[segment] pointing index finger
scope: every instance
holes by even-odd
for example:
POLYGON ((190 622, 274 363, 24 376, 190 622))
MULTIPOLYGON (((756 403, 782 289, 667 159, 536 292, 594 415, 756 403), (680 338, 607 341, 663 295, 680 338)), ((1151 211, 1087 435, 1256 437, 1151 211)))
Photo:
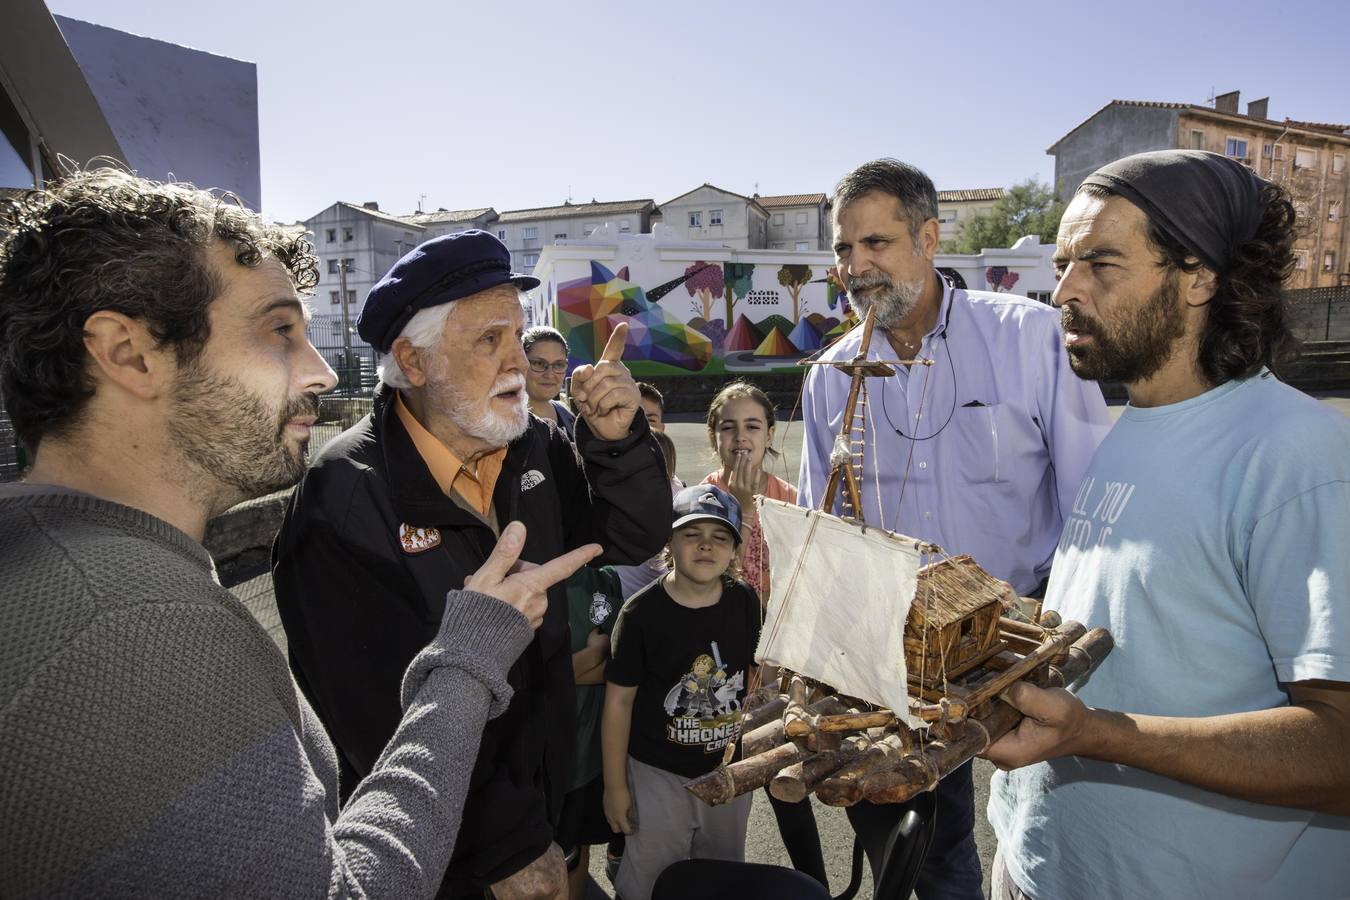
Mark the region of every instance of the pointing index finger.
POLYGON ((600 361, 619 362, 622 358, 629 326, 627 322, 621 322, 615 326, 600 357, 600 361))

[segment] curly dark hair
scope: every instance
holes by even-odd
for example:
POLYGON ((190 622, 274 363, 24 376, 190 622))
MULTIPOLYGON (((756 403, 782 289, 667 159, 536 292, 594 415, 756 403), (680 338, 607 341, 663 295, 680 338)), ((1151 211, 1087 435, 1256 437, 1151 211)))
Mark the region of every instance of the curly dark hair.
POLYGON ((31 453, 45 435, 66 433, 77 423, 94 390, 83 342, 84 324, 93 313, 109 309, 143 322, 160 346, 170 346, 181 366, 197 360, 210 336, 209 306, 222 289, 221 279, 207 258, 207 250, 217 239, 233 246, 237 263, 252 268, 271 255, 283 263, 299 291, 311 292, 318 281, 317 259, 304 232, 267 223, 229 194, 218 196, 187 184, 157 183, 115 168, 98 168, 73 173, 45 189, 26 192, 0 210, 0 390, 18 436, 31 453))
MULTIPOLYGON (((1255 374, 1263 366, 1273 367, 1290 360, 1297 351, 1298 343, 1287 324, 1287 303, 1283 284, 1293 269, 1296 213, 1286 189, 1269 181, 1262 186, 1258 199, 1264 211, 1254 238, 1237 246, 1229 270, 1216 273, 1216 290, 1208 305, 1208 316, 1199 342, 1198 366, 1210 384, 1216 385, 1255 374)), ((1171 270, 1192 273, 1203 267, 1194 254, 1149 219, 1146 234, 1149 247, 1161 256, 1161 265, 1171 270)), ((1079 191, 1100 198, 1115 196, 1114 192, 1097 185, 1084 185, 1079 191)))

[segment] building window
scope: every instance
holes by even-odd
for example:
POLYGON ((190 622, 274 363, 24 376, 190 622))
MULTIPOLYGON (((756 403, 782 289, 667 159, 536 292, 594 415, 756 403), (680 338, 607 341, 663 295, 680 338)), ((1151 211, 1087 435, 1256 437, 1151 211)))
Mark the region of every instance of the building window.
POLYGON ((810 249, 808 242, 803 241, 795 243, 795 251, 806 251, 810 249))
POLYGON ((349 274, 355 270, 355 258, 345 258, 342 261, 343 267, 349 274))
POLYGON ((1046 304, 1050 304, 1053 292, 1049 291, 1030 291, 1025 295, 1031 299, 1046 304))
POLYGON ((538 262, 539 258, 539 254, 524 254, 522 261, 523 265, 527 268, 533 268, 538 262))
POLYGON ((622 234, 627 234, 631 233, 631 228, 630 221, 625 219, 620 221, 619 226, 619 232, 622 234))
POLYGON ((1328 220, 1334 222, 1339 220, 1341 216, 1342 201, 1337 200, 1329 203, 1328 220))
POLYGON ((331 243, 336 242, 336 229, 326 229, 326 242, 331 243))
POLYGON ((940 224, 948 224, 956 221, 958 213, 955 209, 939 210, 939 218, 938 220, 940 224))
POLYGON ((800 211, 796 213, 796 224, 803 225, 808 223, 808 214, 804 211, 800 211))
POLYGON ((563 240, 567 239, 567 233, 554 233, 554 240, 563 240))
POLYGON ((506 241, 506 229, 501 229, 497 231, 497 235, 498 239, 504 242, 506 241))
POLYGON ((1296 221, 1299 226, 1305 226, 1310 218, 1311 212, 1311 208, 1309 204, 1306 200, 1294 200, 1293 204, 1296 214, 1296 221))
POLYGON ((1346 155, 1343 153, 1337 153, 1333 155, 1333 165, 1332 170, 1334 174, 1341 174, 1345 171, 1346 161, 1346 155))
POLYGON ((338 259, 330 259, 327 261, 328 269, 328 274, 333 275, 338 274, 338 259))
POLYGON ((1297 249, 1293 251, 1295 258, 1295 269, 1301 271, 1307 270, 1309 261, 1309 251, 1297 249))
POLYGON ((329 292, 330 294, 330 299, 331 305, 335 306, 339 304, 340 300, 339 291, 333 290, 329 292))
POLYGON ((348 242, 354 240, 354 233, 352 227, 343 227, 343 241, 348 242))
POLYGON ((1196 150, 1205 150, 1205 138, 1203 130, 1193 129, 1190 133, 1191 149, 1196 150))
POLYGON ((1263 158, 1271 158, 1273 154, 1273 149, 1274 145, 1267 141, 1263 146, 1262 154, 1263 158))
POLYGON ((1226 141, 1225 155, 1235 159, 1247 159, 1248 140, 1229 136, 1226 141))
POLYGON ((1274 145, 1274 153, 1273 157, 1275 161, 1280 161, 1284 159, 1284 145, 1278 143, 1274 145))
POLYGON ((1294 168, 1315 168, 1317 164, 1317 151, 1313 149, 1297 147, 1295 153, 1294 168))
POLYGON ((721 226, 723 223, 723 210, 719 209, 709 211, 710 226, 721 226))
POLYGON ((688 223, 688 227, 693 228, 702 228, 702 211, 692 212, 689 213, 688 223))
POLYGON ((784 213, 777 213, 772 215, 772 224, 775 226, 782 226, 784 223, 784 213))
POLYGON ((538 228, 533 226, 529 227, 524 227, 522 231, 522 239, 525 241, 533 241, 538 239, 538 228))
POLYGON ((1327 250, 1324 254, 1323 267, 1323 272, 1330 272, 1334 271, 1335 265, 1335 252, 1331 250, 1327 250))

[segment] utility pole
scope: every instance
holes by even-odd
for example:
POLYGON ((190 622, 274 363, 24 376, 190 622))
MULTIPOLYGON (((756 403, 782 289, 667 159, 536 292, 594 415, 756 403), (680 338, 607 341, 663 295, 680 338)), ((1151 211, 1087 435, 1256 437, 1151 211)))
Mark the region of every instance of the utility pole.
POLYGON ((344 367, 348 381, 348 390, 354 390, 359 387, 359 377, 357 383, 354 387, 352 380, 352 363, 350 329, 349 306, 347 286, 347 260, 339 257, 340 296, 342 315, 342 325, 344 356, 344 367))

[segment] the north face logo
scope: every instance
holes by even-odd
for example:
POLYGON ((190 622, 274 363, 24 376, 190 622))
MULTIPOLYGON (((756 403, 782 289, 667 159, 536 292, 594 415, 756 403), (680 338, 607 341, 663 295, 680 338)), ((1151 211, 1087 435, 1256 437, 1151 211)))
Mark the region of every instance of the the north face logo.
POLYGON ((705 492, 698 500, 698 505, 710 505, 720 509, 725 509, 724 506, 712 492, 705 492))
POLYGON ((521 491, 527 491, 541 484, 545 481, 545 477, 540 471, 532 469, 524 473, 521 477, 521 491))
POLYGON ((416 527, 402 522, 399 527, 399 537, 400 543, 405 553, 412 554, 421 553, 439 546, 441 542, 441 535, 438 529, 434 527, 416 527))

